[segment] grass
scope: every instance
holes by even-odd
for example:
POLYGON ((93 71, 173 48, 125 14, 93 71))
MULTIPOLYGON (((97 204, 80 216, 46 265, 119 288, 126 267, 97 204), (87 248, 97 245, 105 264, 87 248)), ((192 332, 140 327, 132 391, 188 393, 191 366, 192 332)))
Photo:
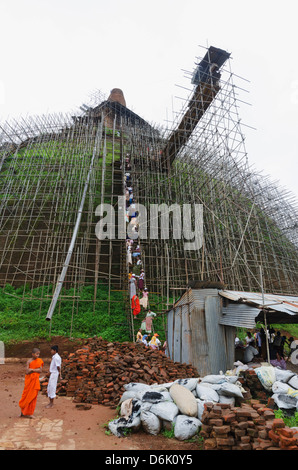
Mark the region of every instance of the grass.
POLYGON ((293 416, 287 416, 283 410, 279 409, 274 411, 275 415, 275 418, 283 419, 284 423, 289 427, 298 427, 298 411, 295 412, 293 416))
MULTIPOLYGON (((121 292, 111 292, 110 313, 108 299, 108 285, 99 285, 97 292, 97 299, 95 311, 93 307, 94 285, 85 286, 79 291, 80 296, 75 304, 71 297, 67 300, 62 297, 75 295, 73 289, 64 289, 61 293, 61 299, 57 304, 51 323, 45 320, 51 300, 54 289, 52 285, 31 290, 29 286, 18 287, 18 288, 6 284, 5 288, 0 288, 0 340, 7 344, 36 339, 48 339, 52 336, 59 336, 77 338, 88 338, 94 336, 100 336, 104 339, 113 342, 119 342, 130 341, 128 319, 126 311, 126 300, 121 292)), ((161 341, 165 341, 165 334, 162 316, 158 316, 154 321, 154 329, 159 333, 161 341)), ((152 299, 152 305, 161 309, 165 304, 165 300, 155 295, 152 299)), ((141 313, 139 322, 135 322, 138 328, 146 313, 141 313)))
POLYGON ((163 429, 162 431, 162 435, 167 438, 170 439, 176 438, 175 437, 175 433, 174 435, 175 428, 175 424, 172 424, 172 426, 171 430, 163 429))
MULTIPOLYGON (((6 343, 15 342, 36 338, 47 339, 50 335, 57 336, 70 336, 71 331, 74 338, 78 337, 83 338, 98 335, 110 341, 125 341, 129 340, 127 320, 125 313, 125 304, 121 294, 113 292, 113 301, 110 305, 110 314, 108 314, 108 302, 104 300, 108 298, 108 287, 100 286, 97 295, 98 301, 94 312, 92 302, 94 291, 93 286, 84 287, 80 292, 80 298, 73 309, 73 300, 63 300, 59 301, 50 323, 45 320, 51 300, 51 295, 46 299, 47 293, 51 294, 53 288, 49 285, 47 289, 37 288, 27 292, 28 298, 22 303, 23 288, 15 288, 6 285, 5 289, 0 289, 0 339, 6 343), (44 297, 42 301, 37 299, 44 297)), ((62 295, 72 296, 73 289, 63 291, 62 295)))

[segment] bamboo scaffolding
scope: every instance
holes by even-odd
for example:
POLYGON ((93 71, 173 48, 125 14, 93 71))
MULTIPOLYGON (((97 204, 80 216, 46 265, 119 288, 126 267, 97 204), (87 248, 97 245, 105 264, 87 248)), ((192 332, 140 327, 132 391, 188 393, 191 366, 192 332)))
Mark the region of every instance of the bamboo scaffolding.
POLYGON ((259 266, 262 265, 262 282, 266 292, 297 295, 298 279, 297 201, 291 193, 249 163, 238 105, 245 102, 242 78, 232 73, 229 59, 222 70, 219 89, 199 119, 196 112, 187 114, 188 119, 183 121, 191 99, 195 110, 205 96, 195 97, 191 86, 183 89, 191 94, 186 98, 177 98, 182 107, 164 127, 133 119, 129 110, 107 110, 104 119, 100 116, 107 100, 102 93, 97 91, 91 95, 89 101, 70 115, 55 114, 23 118, 0 123, 0 287, 10 296, 8 285, 21 286, 22 305, 30 299, 40 301, 40 306, 68 302, 72 318, 70 335, 73 335, 74 319, 81 303, 91 302, 95 316, 99 305, 106 303, 108 313, 116 302, 112 296, 117 290, 125 301, 131 337, 134 331, 128 294, 125 239, 98 240, 95 234, 97 205, 104 202, 111 204, 117 214, 118 197, 125 194, 125 155, 129 154, 135 201, 148 208, 147 239, 140 239, 146 283, 156 311, 161 312, 190 284, 197 281, 216 282, 236 290, 261 291, 259 266), (180 204, 202 204, 204 216, 204 246, 192 251, 185 251, 183 238, 174 239, 175 223, 169 218, 169 239, 150 239, 151 218, 149 208, 151 204, 180 204), (171 165, 166 170, 161 156, 173 131, 179 127, 181 139, 172 141, 171 165), (82 288, 89 286, 93 289, 92 299, 88 301, 81 297, 82 288), (96 147, 96 136, 101 128, 103 137, 96 147), (103 300, 99 294, 103 285, 108 289, 103 300), (78 209, 81 219, 76 227, 78 209), (54 294, 57 282, 61 289, 54 294), (94 156, 92 171, 89 166, 94 156), (40 288, 37 295, 34 288, 40 288))

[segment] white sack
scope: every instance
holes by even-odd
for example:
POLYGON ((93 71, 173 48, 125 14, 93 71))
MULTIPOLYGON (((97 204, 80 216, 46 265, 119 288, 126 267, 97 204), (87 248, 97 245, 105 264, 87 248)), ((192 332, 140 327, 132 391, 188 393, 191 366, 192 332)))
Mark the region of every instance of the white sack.
POLYGON ((294 375, 288 382, 289 385, 293 388, 297 390, 298 390, 298 375, 294 375))
POLYGON ((219 396, 217 392, 213 388, 203 385, 199 384, 196 386, 196 390, 198 398, 204 401, 209 402, 219 402, 219 396))
POLYGON ((159 402, 161 403, 153 404, 150 409, 150 412, 154 413, 156 416, 163 420, 166 420, 172 422, 179 412, 179 410, 176 404, 172 402, 159 402))
POLYGON ((198 382, 198 378, 188 378, 184 379, 178 379, 173 382, 183 386, 187 388, 191 391, 195 389, 198 382))
POLYGON ((194 417, 190 417, 185 415, 178 415, 176 420, 174 432, 175 437, 179 440, 185 440, 189 439, 195 435, 198 431, 200 427, 202 424, 200 420, 194 417))
POLYGON ((220 395, 224 395, 230 397, 234 397, 243 398, 242 392, 238 386, 230 383, 223 383, 217 393, 220 395))
POLYGON ((275 367, 275 373, 276 381, 284 382, 285 383, 289 381, 295 374, 292 371, 288 370, 279 369, 278 367, 275 367))
POLYGON ((151 412, 149 411, 142 411, 140 415, 141 423, 143 428, 145 432, 152 435, 156 435, 160 433, 161 427, 161 422, 157 416, 151 412))

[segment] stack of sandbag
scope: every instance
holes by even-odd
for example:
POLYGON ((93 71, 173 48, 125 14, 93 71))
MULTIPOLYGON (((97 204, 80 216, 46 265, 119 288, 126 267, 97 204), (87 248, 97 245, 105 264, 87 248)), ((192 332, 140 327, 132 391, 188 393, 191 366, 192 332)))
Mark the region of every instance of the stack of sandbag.
POLYGON ((272 384, 271 388, 273 393, 272 398, 278 408, 283 409, 294 409, 298 411, 298 375, 289 370, 283 370, 276 367, 274 368, 275 376, 275 380, 272 384))
POLYGON ((135 432, 141 428, 149 434, 156 435, 162 430, 174 430, 174 436, 179 440, 189 439, 199 432, 205 403, 229 403, 233 405, 237 399, 243 399, 242 388, 236 377, 221 375, 212 375, 202 378, 193 378, 179 379, 169 383, 148 385, 141 383, 130 383, 124 386, 125 390, 120 400, 121 409, 120 413, 121 417, 109 423, 109 428, 112 433, 119 437, 124 435, 126 430, 130 429, 135 432))
MULTIPOLYGON (((256 392, 257 386, 261 386, 266 393, 266 395, 271 397, 277 408, 291 410, 298 410, 298 375, 290 370, 285 370, 278 367, 274 367, 271 365, 263 365, 253 369, 247 369, 242 375, 246 378, 246 382, 250 388, 252 392, 256 392), (257 380, 258 384, 255 384, 257 380)), ((260 393, 254 393, 255 398, 260 398, 260 393)))

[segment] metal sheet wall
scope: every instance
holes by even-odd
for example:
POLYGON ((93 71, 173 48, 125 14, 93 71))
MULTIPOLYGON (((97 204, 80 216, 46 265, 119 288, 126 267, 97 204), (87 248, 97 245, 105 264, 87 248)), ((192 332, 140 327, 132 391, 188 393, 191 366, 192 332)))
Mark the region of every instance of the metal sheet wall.
POLYGON ((215 297, 207 296, 205 303, 205 319, 206 323, 207 339, 209 352, 210 374, 217 374, 221 371, 225 372, 227 370, 226 343, 224 328, 223 326, 219 324, 220 312, 220 301, 219 296, 215 297))
POLYGON ((174 323, 173 328, 173 354, 172 359, 176 362, 181 362, 181 354, 182 340, 183 342, 181 335, 181 307, 177 308, 179 309, 175 309, 174 323))
POLYGON ((258 315, 260 311, 259 309, 253 307, 246 304, 236 303, 231 303, 227 306, 222 308, 222 315, 220 319, 220 324, 223 325, 238 327, 242 327, 252 329, 256 327, 255 319, 258 315))
POLYGON ((200 376, 204 376, 210 373, 209 350, 208 345, 206 328, 205 319, 205 313, 203 308, 197 308, 195 307, 192 311, 191 315, 190 320, 192 339, 192 363, 197 370, 200 376))
POLYGON ((167 348, 166 352, 167 356, 171 358, 172 357, 173 339, 173 325, 174 311, 172 310, 168 312, 167 317, 167 348))
POLYGON ((235 340, 236 328, 232 326, 225 326, 224 329, 225 335, 226 353, 226 357, 227 369, 233 369, 234 364, 235 360, 235 340))
POLYGON ((181 339, 182 337, 181 358, 181 362, 183 363, 187 363, 191 364, 192 362, 192 338, 190 320, 190 307, 189 305, 185 307, 187 308, 182 308, 181 319, 182 317, 181 339))
POLYGON ((185 293, 168 313, 167 323, 168 327, 168 332, 167 336, 169 357, 175 361, 190 363, 197 369, 200 376, 204 376, 211 373, 217 373, 221 370, 225 371, 230 364, 234 357, 234 328, 220 323, 221 317, 221 299, 218 295, 218 289, 194 289, 185 293))

